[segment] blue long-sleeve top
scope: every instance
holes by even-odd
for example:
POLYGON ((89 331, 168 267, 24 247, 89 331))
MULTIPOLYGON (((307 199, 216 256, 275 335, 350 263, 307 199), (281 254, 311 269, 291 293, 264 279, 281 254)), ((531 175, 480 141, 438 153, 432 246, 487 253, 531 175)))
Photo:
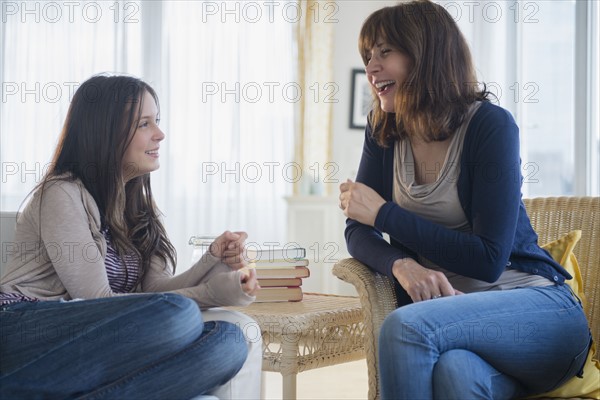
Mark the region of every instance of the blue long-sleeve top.
POLYGON ((381 147, 372 136, 370 124, 366 129, 364 147, 356 180, 374 189, 386 202, 379 210, 373 228, 348 218, 345 233, 349 254, 371 268, 393 279, 392 266, 395 260, 408 257, 416 259, 418 253, 445 269, 472 278, 492 283, 497 280, 507 267, 543 276, 559 284, 571 278, 568 272, 551 258, 548 252, 538 246, 537 235, 532 227, 522 200, 518 126, 508 111, 485 101, 472 118, 466 133, 461 158, 461 168, 457 183, 459 201, 471 228, 471 232, 459 232, 422 218, 393 202, 393 182, 394 146, 381 147), (390 236, 390 244, 382 238, 382 231, 390 236))

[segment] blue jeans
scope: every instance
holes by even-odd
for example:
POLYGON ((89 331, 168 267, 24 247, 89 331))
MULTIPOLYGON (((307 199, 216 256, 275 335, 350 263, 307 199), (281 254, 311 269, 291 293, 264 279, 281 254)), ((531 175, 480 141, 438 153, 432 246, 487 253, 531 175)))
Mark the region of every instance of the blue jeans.
POLYGON ((208 392, 231 379, 243 365, 247 354, 247 346, 241 331, 235 325, 220 321, 203 322, 199 309, 195 302, 183 296, 168 294, 135 295, 82 301, 58 302, 19 303, 0 308, 0 399, 74 398, 97 399, 188 399, 208 392))
POLYGON ((590 340, 590 334, 586 318, 579 302, 566 285, 474 293, 425 301, 398 308, 385 319, 381 329, 379 341, 379 367, 382 399, 508 399, 552 390, 578 373, 585 361, 590 340))

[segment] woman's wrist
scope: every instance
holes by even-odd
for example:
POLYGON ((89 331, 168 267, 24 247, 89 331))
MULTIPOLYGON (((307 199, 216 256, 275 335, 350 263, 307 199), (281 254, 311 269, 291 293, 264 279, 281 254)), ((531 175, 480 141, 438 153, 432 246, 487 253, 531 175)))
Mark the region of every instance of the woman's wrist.
POLYGON ((410 264, 414 260, 408 257, 406 258, 398 259, 393 263, 392 267, 392 271, 393 275, 397 278, 410 264))

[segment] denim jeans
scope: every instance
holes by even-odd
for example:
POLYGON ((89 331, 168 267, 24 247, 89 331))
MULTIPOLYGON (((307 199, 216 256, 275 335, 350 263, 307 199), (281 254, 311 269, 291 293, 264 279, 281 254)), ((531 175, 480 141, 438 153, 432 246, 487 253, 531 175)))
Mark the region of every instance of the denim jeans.
POLYGON ((590 341, 590 334, 586 318, 579 302, 567 285, 557 286, 519 288, 511 290, 474 293, 419 302, 398 308, 385 319, 381 329, 379 341, 379 366, 382 399, 508 399, 551 390, 577 374, 582 368, 590 341))
POLYGON ((232 324, 220 321, 203 322, 198 306, 191 300, 178 294, 159 294, 137 295, 81 301, 59 302, 18 303, 0 308, 0 398, 123 399, 188 399, 208 392, 230 380, 242 366, 247 356, 247 345, 239 328, 232 324))
POLYGON ((244 364, 238 373, 224 385, 220 386, 210 393, 221 400, 257 400, 262 398, 261 394, 263 342, 262 341, 261 329, 257 322, 245 314, 220 308, 215 308, 202 311, 204 321, 211 321, 215 320, 224 321, 234 324, 241 329, 248 348, 248 355, 244 364))

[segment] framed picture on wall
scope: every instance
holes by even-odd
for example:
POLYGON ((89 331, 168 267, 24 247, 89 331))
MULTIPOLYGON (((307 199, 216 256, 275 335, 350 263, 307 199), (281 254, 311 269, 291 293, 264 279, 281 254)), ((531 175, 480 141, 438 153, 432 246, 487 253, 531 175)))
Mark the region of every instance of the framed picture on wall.
POLYGON ((349 125, 350 129, 365 129, 367 122, 367 116, 371 109, 372 105, 372 98, 370 85, 367 79, 366 73, 364 69, 352 69, 351 98, 350 121, 349 125))

